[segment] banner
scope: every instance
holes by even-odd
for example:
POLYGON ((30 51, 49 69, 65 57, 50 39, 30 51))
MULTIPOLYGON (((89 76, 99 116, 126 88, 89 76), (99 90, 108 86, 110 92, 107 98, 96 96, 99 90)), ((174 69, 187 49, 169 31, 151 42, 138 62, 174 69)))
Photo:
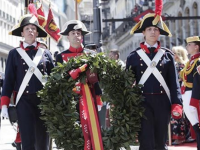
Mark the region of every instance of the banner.
POLYGON ((56 24, 54 20, 54 18, 51 8, 49 8, 49 11, 47 21, 45 28, 46 32, 57 42, 59 41, 61 37, 58 33, 60 32, 60 30, 56 24))
POLYGON ((46 23, 46 21, 44 11, 42 5, 42 3, 39 8, 37 10, 38 17, 38 21, 40 25, 40 26, 45 27, 46 23))

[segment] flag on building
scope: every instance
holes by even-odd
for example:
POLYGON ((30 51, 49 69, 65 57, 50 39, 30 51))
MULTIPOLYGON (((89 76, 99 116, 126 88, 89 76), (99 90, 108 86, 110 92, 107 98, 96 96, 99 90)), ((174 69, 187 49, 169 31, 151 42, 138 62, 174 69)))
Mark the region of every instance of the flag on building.
POLYGON ((42 5, 42 3, 39 8, 37 10, 38 17, 38 21, 40 25, 40 26, 45 27, 46 23, 46 21, 44 11, 42 5))
POLYGON ((57 42, 59 41, 61 36, 59 34, 60 30, 56 24, 54 20, 54 17, 51 9, 49 6, 49 11, 47 21, 45 28, 46 32, 57 42))

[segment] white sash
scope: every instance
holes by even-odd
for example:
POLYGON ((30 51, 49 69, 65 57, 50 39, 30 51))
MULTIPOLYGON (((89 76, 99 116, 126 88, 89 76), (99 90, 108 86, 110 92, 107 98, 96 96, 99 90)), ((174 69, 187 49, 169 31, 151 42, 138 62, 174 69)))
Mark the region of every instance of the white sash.
POLYGON ((27 71, 25 76, 19 89, 16 100, 16 104, 15 104, 16 106, 23 93, 33 74, 35 74, 35 75, 40 81, 44 86, 46 82, 47 82, 45 78, 43 78, 43 75, 37 67, 37 66, 42 58, 44 51, 44 49, 40 48, 38 50, 33 60, 31 60, 31 59, 25 51, 25 50, 20 49, 22 48, 18 48, 16 49, 21 56, 29 67, 28 71, 27 71))
POLYGON ((169 89, 163 77, 160 73, 156 67, 159 61, 165 52, 164 50, 160 49, 158 51, 154 57, 152 61, 150 59, 145 52, 142 49, 137 51, 138 55, 141 57, 148 67, 145 71, 141 78, 139 82, 139 84, 142 84, 143 85, 152 73, 155 77, 160 83, 163 87, 171 103, 171 98, 169 89))

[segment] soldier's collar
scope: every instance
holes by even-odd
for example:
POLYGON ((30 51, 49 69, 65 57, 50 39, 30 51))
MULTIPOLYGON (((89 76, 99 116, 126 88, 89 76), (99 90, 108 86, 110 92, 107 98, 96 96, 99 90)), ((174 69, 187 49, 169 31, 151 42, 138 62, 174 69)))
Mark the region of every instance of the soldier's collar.
MULTIPOLYGON (((26 51, 30 50, 29 49, 29 48, 26 47, 31 46, 29 45, 28 44, 24 42, 20 42, 20 48, 21 48, 26 51)), ((40 44, 39 42, 36 42, 31 45, 36 46, 35 47, 34 50, 37 50, 40 44)))
POLYGON ((70 51, 75 53, 79 53, 83 51, 83 47, 82 46, 78 48, 75 48, 71 46, 69 48, 70 51))
POLYGON ((191 55, 190 62, 195 59, 200 57, 200 52, 196 54, 192 56, 191 55))
MULTIPOLYGON (((150 54, 150 52, 147 46, 147 44, 146 46, 144 42, 140 43, 141 50, 142 48, 144 52, 148 54, 150 54)), ((154 51, 155 53, 159 50, 160 46, 160 42, 158 40, 157 42, 157 47, 154 51)))

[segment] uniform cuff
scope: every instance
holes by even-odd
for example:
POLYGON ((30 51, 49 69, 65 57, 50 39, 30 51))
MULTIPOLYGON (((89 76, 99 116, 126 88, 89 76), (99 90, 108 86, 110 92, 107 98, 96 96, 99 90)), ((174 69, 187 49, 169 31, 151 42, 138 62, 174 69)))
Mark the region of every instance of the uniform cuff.
POLYGON ((2 96, 1 99, 1 108, 3 105, 7 105, 7 108, 9 106, 10 102, 10 98, 6 96, 2 96))
POLYGON ((97 95, 96 94, 96 99, 97 105, 103 106, 103 103, 101 99, 101 96, 97 95))
POLYGON ((177 104, 172 104, 171 109, 171 113, 173 118, 176 119, 180 119, 182 117, 182 113, 183 109, 181 105, 177 104), (177 116, 177 114, 178 114, 178 115, 177 116))
POLYGON ((190 105, 195 107, 198 108, 199 106, 199 100, 194 98, 191 98, 190 103, 190 105))

